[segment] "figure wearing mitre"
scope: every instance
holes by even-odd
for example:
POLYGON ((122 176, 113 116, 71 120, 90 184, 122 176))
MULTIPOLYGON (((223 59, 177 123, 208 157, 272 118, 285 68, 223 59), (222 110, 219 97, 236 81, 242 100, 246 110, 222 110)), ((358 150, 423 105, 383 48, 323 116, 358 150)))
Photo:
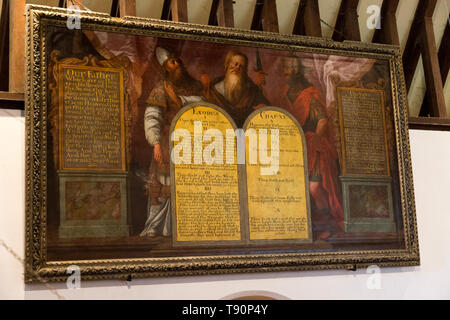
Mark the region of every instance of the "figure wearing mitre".
POLYGON ((169 236, 171 232, 170 176, 170 158, 169 147, 171 122, 180 109, 190 103, 204 101, 201 83, 190 75, 186 69, 181 59, 171 52, 161 47, 157 47, 155 51, 156 57, 162 68, 161 79, 151 91, 146 101, 146 108, 144 118, 144 124, 146 140, 153 149, 153 156, 150 167, 147 188, 149 196, 148 202, 147 219, 144 230, 141 232, 141 236, 169 236))

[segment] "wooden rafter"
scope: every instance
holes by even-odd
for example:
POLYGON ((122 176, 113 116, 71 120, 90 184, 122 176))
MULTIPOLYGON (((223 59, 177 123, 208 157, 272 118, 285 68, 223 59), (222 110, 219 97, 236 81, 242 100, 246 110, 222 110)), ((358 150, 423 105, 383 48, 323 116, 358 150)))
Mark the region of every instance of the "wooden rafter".
POLYGON ((114 0, 112 1, 111 12, 111 16, 115 17, 134 16, 136 15, 136 0, 114 0))
POLYGON ((441 79, 444 84, 446 80, 449 72, 450 66, 450 57, 449 59, 450 53, 450 23, 447 23, 446 26, 443 37, 441 41, 440 47, 439 49, 438 56, 441 74, 441 79))
POLYGON ((443 85, 441 77, 436 44, 433 27, 432 18, 430 17, 425 17, 424 25, 424 29, 421 35, 421 45, 420 45, 427 89, 431 105, 428 107, 432 112, 431 116, 446 117, 445 99, 443 91, 443 85))
POLYGON ((188 17, 187 0, 172 0, 171 3, 171 11, 172 19, 173 21, 184 22, 188 22, 188 17))
POLYGON ((422 55, 425 78, 427 90, 424 100, 424 104, 421 109, 421 116, 426 114, 437 117, 446 117, 445 100, 443 90, 443 83, 439 63, 438 55, 432 21, 432 17, 436 6, 437 0, 421 0, 418 5, 408 38, 403 57, 404 70, 407 89, 409 90, 416 69, 420 54, 422 55))
POLYGON ((254 12, 252 20, 251 28, 249 29, 254 30, 262 31, 262 23, 261 23, 263 4, 264 6, 264 0, 257 0, 255 4, 254 12))
POLYGON ((58 7, 62 8, 66 8, 71 5, 83 6, 83 0, 59 0, 58 3, 58 7))
POLYGON ((384 0, 382 6, 380 16, 381 14, 381 28, 375 30, 372 42, 377 43, 382 43, 396 45, 400 44, 397 25, 396 16, 396 12, 399 4, 399 0, 384 0))
POLYGON ((300 0, 294 25, 293 32, 291 33, 298 35, 302 35, 318 37, 322 37, 319 8, 318 0, 300 0))
POLYGON ((120 11, 119 0, 113 0, 112 2, 110 14, 113 17, 120 17, 120 11))
POLYGON ((432 17, 436 4, 437 0, 423 0, 419 2, 416 10, 413 22, 411 26, 406 45, 404 49, 403 58, 403 63, 405 78, 406 88, 408 92, 415 72, 415 70, 420 56, 419 41, 419 34, 421 33, 421 29, 423 29, 423 21, 426 16, 432 17))
POLYGON ((162 12, 161 17, 162 20, 171 20, 181 22, 188 22, 187 0, 164 0, 162 12))
POLYGON ((4 0, 1 7, 0 22, 0 91, 9 91, 9 0, 4 0))
POLYGON ((16 93, 23 93, 25 89, 25 40, 24 36, 25 14, 25 0, 15 0, 10 2, 10 31, 9 38, 10 42, 9 49, 9 91, 16 93))
POLYGON ((279 32, 276 2, 275 0, 257 0, 255 6, 254 13, 251 26, 251 30, 255 30, 278 33, 279 32))
POLYGON ((217 12, 217 17, 219 26, 221 26, 233 28, 234 26, 234 17, 233 4, 233 0, 219 0, 219 4, 217 12))
POLYGON ((408 121, 410 130, 411 129, 431 130, 450 131, 450 119, 446 118, 432 117, 409 117, 408 121))
POLYGON ((358 15, 357 11, 359 0, 342 0, 339 11, 332 39, 336 41, 342 41, 347 40, 360 41, 361 39, 358 20, 358 15))
MULTIPOLYGON (((440 75, 442 86, 444 86, 449 70, 450 63, 450 59, 448 57, 450 54, 450 27, 447 22, 446 26, 438 53, 438 64, 440 71, 440 75)), ((442 117, 442 112, 436 105, 433 109, 433 92, 430 92, 428 84, 427 89, 420 110, 419 116, 432 116, 438 114, 442 117)), ((445 101, 437 101, 439 107, 439 104, 445 107, 445 101)), ((443 99, 443 95, 439 95, 437 99, 441 96, 443 99)), ((430 88, 433 88, 432 84, 430 88)), ((433 78, 435 75, 433 73, 433 78)), ((446 116, 446 114, 443 115, 446 116)))
POLYGON ((233 1, 234 0, 213 0, 212 4, 209 18, 208 25, 211 25, 227 27, 234 27, 233 1))
POLYGON ((218 26, 217 12, 218 10, 219 0, 213 0, 212 3, 209 17, 208 21, 208 25, 214 26, 218 26))
POLYGON ((171 20, 171 9, 170 11, 171 5, 171 0, 164 0, 161 16, 161 20, 171 20))
POLYGON ((119 0, 119 7, 120 17, 129 16, 136 16, 136 0, 119 0))

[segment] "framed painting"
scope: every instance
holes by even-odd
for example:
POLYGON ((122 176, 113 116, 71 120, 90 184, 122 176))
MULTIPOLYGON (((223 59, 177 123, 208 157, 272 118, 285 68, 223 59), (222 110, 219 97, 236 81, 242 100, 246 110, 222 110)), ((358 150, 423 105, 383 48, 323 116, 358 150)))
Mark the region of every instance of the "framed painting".
POLYGON ((128 17, 120 19, 101 14, 36 6, 27 8, 26 177, 26 282, 67 280, 67 267, 79 265, 82 279, 128 278, 321 269, 354 269, 369 266, 408 266, 420 264, 407 123, 407 105, 401 57, 399 47, 303 37, 128 17))

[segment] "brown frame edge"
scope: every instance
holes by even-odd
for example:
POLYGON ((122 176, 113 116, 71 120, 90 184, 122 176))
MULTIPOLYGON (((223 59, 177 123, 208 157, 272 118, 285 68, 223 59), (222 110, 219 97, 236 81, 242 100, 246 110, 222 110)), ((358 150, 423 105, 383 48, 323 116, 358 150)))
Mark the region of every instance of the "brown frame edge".
POLYGON ((0 90, 0 109, 10 109, 21 110, 25 110, 24 95, 24 93, 19 93, 1 92, 0 90))
POLYGON ((428 117, 409 117, 409 129, 427 130, 444 131, 450 131, 450 118, 428 117))

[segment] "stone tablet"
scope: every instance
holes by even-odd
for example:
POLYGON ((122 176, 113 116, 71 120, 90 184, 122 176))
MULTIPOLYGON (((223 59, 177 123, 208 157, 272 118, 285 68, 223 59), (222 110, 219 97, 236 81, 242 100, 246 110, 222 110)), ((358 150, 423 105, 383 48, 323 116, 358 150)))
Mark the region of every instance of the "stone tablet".
POLYGON ((251 114, 244 125, 246 132, 246 174, 248 209, 249 233, 249 241, 262 241, 285 240, 305 242, 312 242, 309 200, 309 188, 305 140, 302 130, 297 122, 284 110, 272 107, 266 107, 251 114), (266 131, 267 142, 263 138, 266 131), (255 135, 252 139, 252 130, 255 135), (269 157, 273 161, 267 161, 269 157))
POLYGON ((342 169, 344 175, 365 175, 390 176, 387 149, 383 95, 383 91, 379 90, 352 88, 338 88, 338 99, 343 161, 342 169))
POLYGON ((226 150, 225 145, 226 130, 234 131, 235 127, 231 119, 217 107, 201 105, 183 109, 174 120, 172 126, 171 159, 173 222, 173 236, 174 244, 185 244, 216 243, 242 240, 238 172, 235 149, 226 150))
POLYGON ((91 66, 78 66, 59 64, 59 115, 60 169, 65 170, 125 170, 124 104, 123 91, 123 73, 121 69, 95 67, 91 66))
POLYGON ((124 108, 123 73, 121 69, 79 65, 69 65, 60 63, 58 67, 59 123, 58 129, 59 137, 59 179, 60 215, 59 238, 121 237, 130 235, 127 223, 127 175, 125 157, 124 108))

